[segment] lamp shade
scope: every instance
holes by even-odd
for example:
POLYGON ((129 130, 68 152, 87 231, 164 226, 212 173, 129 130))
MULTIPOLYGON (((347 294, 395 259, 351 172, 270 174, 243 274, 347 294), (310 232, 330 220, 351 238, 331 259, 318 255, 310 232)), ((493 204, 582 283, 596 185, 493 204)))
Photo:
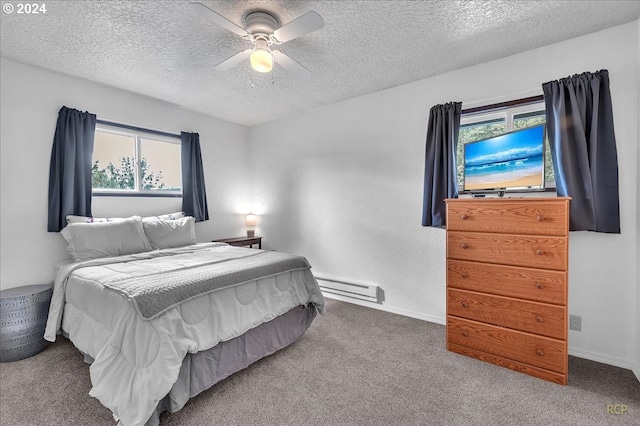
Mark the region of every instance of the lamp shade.
POLYGON ((256 216, 252 214, 248 214, 246 217, 246 226, 249 227, 255 227, 256 225, 256 216))
POLYGON ((273 67, 273 56, 268 50, 264 49, 257 49, 251 53, 250 58, 250 62, 253 69, 258 72, 265 73, 270 72, 273 67))

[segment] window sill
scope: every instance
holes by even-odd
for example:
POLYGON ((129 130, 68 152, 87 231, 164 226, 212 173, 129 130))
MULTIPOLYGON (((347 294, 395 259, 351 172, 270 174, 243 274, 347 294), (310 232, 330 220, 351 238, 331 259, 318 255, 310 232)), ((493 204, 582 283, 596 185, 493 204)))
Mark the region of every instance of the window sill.
POLYGON ((131 197, 154 198, 181 198, 183 194, 173 193, 159 193, 137 192, 101 192, 93 191, 91 196, 106 197, 131 197))

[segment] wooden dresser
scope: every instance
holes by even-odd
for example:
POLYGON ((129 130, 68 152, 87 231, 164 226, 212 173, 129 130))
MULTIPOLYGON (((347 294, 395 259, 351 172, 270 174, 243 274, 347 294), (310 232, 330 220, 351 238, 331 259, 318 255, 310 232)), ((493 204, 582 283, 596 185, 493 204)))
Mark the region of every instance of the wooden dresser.
POLYGON ((567 305, 569 197, 545 198, 447 199, 447 350, 459 353, 563 385, 567 384, 568 365, 567 342, 567 305))

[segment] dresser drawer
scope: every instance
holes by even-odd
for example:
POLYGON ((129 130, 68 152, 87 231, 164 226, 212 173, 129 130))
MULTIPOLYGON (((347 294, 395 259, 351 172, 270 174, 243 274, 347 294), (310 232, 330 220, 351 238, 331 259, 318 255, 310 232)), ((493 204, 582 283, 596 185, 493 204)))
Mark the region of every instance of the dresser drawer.
POLYGON ((504 328, 474 321, 447 316, 447 342, 467 347, 553 371, 566 374, 567 370, 566 343, 559 340, 504 328))
POLYGON ((502 200, 497 199, 477 200, 447 200, 447 229, 457 231, 469 231, 537 235, 564 236, 568 231, 568 199, 553 199, 547 200, 542 198, 534 200, 516 200, 512 199, 502 200))
POLYGON ((567 298, 567 272, 489 264, 447 259, 447 287, 513 297, 560 305, 565 305, 567 298))
POLYGON ((566 317, 565 308, 536 302, 531 302, 505 297, 452 289, 447 290, 447 314, 483 322, 564 340, 566 336, 566 317))
POLYGON ((447 236, 447 258, 474 261, 557 270, 567 270, 567 237, 547 237, 519 235, 448 231, 447 236))
POLYGON ((447 342, 447 350, 493 364, 548 381, 562 385, 567 385, 567 373, 556 372, 546 369, 537 367, 512 359, 488 353, 475 349, 469 347, 447 342))

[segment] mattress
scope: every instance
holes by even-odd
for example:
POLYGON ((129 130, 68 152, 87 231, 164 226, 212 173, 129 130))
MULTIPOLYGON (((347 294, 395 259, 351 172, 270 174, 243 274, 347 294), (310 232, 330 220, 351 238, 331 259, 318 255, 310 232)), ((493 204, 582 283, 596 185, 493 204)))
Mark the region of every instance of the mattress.
MULTIPOLYGON (((121 259, 113 258, 103 262, 94 260, 62 266, 57 277, 45 337, 49 340, 55 339, 57 332, 62 328, 76 347, 95 360, 89 369, 93 386, 89 394, 100 400, 124 426, 145 424, 158 405, 176 383, 185 355, 208 350, 221 342, 228 341, 299 306, 312 305, 319 313, 325 313, 322 295, 309 268, 289 271, 241 283, 197 296, 169 308, 150 320, 141 316, 130 299, 103 284, 124 271, 129 274, 145 274, 154 269, 167 270, 174 257, 179 268, 183 260, 201 256, 204 251, 215 252, 216 256, 231 250, 227 244, 213 244, 200 244, 184 248, 161 250, 141 256, 126 256, 121 259)), ((240 248, 234 247, 234 256, 240 248)))

